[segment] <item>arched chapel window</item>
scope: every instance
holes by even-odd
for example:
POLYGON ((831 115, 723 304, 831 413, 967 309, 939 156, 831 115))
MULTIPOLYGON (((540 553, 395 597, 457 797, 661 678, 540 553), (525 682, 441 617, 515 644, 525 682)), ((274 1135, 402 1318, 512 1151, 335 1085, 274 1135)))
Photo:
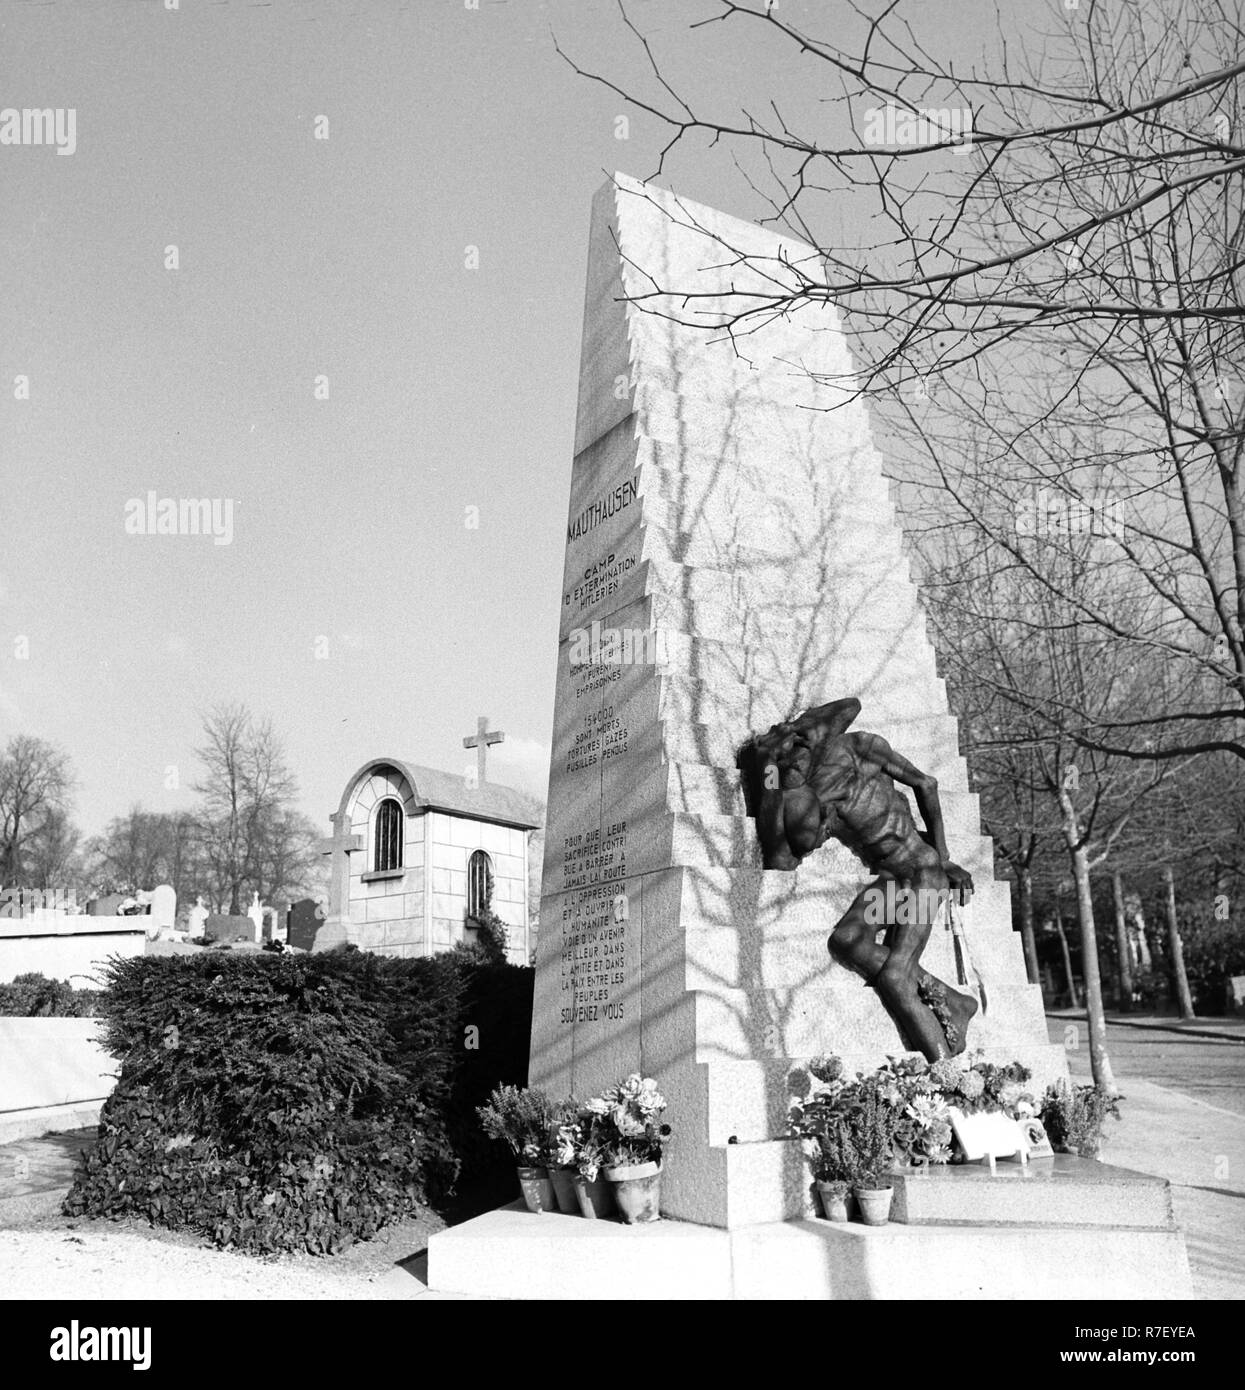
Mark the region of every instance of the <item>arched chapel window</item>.
POLYGON ((402 868, 402 831, 404 815, 401 803, 392 797, 381 801, 377 809, 374 826, 374 871, 383 871, 402 868))
POLYGON ((470 857, 468 864, 468 880, 467 913, 468 917, 476 917, 482 914, 489 899, 492 876, 492 867, 489 855, 481 850, 476 850, 470 857))

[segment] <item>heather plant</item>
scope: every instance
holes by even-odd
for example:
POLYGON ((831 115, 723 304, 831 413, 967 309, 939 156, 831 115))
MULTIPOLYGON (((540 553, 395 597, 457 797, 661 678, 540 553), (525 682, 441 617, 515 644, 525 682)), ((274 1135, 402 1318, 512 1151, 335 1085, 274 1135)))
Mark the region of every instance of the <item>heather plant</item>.
POLYGON ((1040 1119, 1053 1148, 1085 1158, 1097 1158, 1102 1145, 1106 1118, 1110 1116, 1120 1120, 1118 1100, 1103 1088, 1095 1085, 1070 1086, 1065 1082, 1048 1087, 1043 1099, 1040 1119))
POLYGON ((494 1089, 486 1105, 479 1108, 478 1113, 484 1133, 491 1139, 504 1142, 520 1166, 547 1166, 550 1154, 550 1136, 554 1126, 555 1112, 553 1104, 543 1090, 501 1085, 494 1089))

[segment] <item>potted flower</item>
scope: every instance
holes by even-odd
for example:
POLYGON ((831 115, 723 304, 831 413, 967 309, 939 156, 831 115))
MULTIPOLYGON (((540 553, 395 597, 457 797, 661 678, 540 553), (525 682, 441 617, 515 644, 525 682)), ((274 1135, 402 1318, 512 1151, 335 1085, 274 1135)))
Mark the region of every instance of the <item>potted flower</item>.
POLYGON ((547 1096, 541 1090, 499 1085, 494 1089, 487 1104, 477 1110, 484 1131, 491 1138, 505 1142, 515 1157, 521 1193, 528 1209, 539 1214, 557 1210, 555 1193, 546 1167, 553 1108, 547 1096))
POLYGON ((575 1183, 581 1146, 580 1129, 578 1123, 578 1104, 572 1097, 553 1104, 546 1152, 548 1176, 553 1188, 558 1210, 563 1214, 580 1215, 581 1209, 575 1183))
POLYGON ((834 1222, 847 1222, 850 1218, 851 1189, 857 1174, 852 1165, 853 1158, 850 1147, 846 1142, 846 1123, 841 1117, 833 1117, 825 1128, 816 1135, 817 1148, 813 1163, 814 1182, 825 1219, 834 1222))
POLYGON ((849 1165, 853 1173, 852 1188, 863 1224, 883 1225, 888 1223, 893 1193, 889 1175, 894 1158, 895 1140, 902 1115, 887 1093, 890 1084, 880 1085, 871 1079, 860 1083, 857 1099, 844 1118, 844 1146, 851 1155, 849 1165))
POLYGON ((587 1219, 603 1219, 614 1214, 616 1207, 612 1189, 600 1172, 605 1154, 595 1131, 595 1113, 580 1106, 573 1118, 559 1125, 559 1157, 573 1157, 574 1170, 571 1176, 574 1193, 580 1214, 587 1219))
POLYGON ((660 1120, 667 1105, 654 1079, 635 1074, 586 1103, 588 1121, 588 1149, 598 1160, 601 1174, 610 1185, 622 1219, 629 1224, 650 1222, 659 1219, 663 1146, 670 1139, 671 1127, 660 1120))
POLYGON ((1071 1153, 1087 1159, 1098 1159, 1104 1138, 1105 1121, 1109 1115, 1119 1120, 1118 1098, 1114 1097, 1103 1087, 1091 1084, 1083 1084, 1071 1087, 1065 1082, 1049 1086, 1043 1098, 1040 1120, 1055 1152, 1071 1153))
POLYGON ((835 1057, 814 1058, 807 1066, 807 1076, 801 1071, 802 1098, 792 1105, 789 1123, 790 1130, 806 1142, 806 1152, 824 1219, 837 1222, 848 1222, 851 1184, 855 1176, 854 1152, 846 1142, 845 1120, 839 1108, 852 1085, 843 1079, 842 1063, 835 1057))

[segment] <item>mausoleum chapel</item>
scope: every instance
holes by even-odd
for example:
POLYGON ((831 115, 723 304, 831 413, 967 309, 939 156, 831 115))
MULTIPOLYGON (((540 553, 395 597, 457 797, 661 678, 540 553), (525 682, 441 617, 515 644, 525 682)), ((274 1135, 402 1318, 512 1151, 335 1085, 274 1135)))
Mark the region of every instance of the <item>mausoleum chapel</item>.
POLYGON ((469 923, 489 906, 507 926, 507 952, 512 963, 527 964, 530 959, 528 908, 529 837, 541 820, 536 800, 513 787, 456 775, 395 758, 375 758, 367 762, 349 778, 333 820, 335 833, 322 847, 331 858, 329 914, 314 938, 317 952, 347 942, 382 955, 421 956, 452 948, 458 942, 472 942, 478 934, 469 923))

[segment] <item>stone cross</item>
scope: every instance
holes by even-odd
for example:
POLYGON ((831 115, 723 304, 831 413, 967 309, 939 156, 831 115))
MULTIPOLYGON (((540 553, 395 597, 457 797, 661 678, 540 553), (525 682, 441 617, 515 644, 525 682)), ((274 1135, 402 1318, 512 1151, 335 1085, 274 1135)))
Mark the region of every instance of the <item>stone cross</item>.
POLYGON ((363 848, 363 836, 351 833, 350 813, 348 809, 340 813, 340 822, 337 813, 330 817, 334 830, 334 836, 320 842, 321 854, 332 856, 330 871, 330 914, 340 916, 348 914, 349 908, 350 852, 363 848))
POLYGON ((473 737, 464 738, 463 743, 464 748, 475 748, 477 752, 477 785, 484 785, 486 778, 486 757, 488 745, 497 744, 504 740, 504 733, 496 731, 488 731, 488 717, 479 717, 477 721, 477 734, 473 737))

